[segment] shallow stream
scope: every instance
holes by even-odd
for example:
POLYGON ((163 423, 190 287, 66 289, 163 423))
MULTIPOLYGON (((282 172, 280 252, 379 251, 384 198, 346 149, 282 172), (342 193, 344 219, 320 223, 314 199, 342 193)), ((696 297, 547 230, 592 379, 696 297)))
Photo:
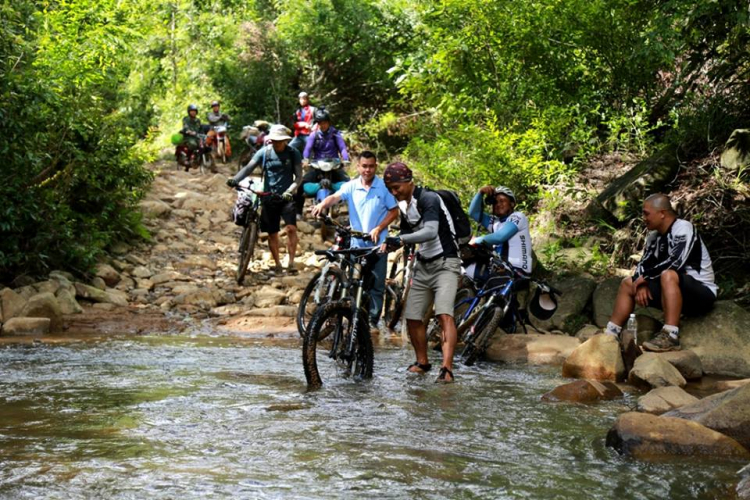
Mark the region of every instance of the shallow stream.
POLYGON ((457 383, 445 386, 433 383, 434 378, 404 374, 404 369, 412 360, 412 351, 393 346, 376 349, 375 379, 367 383, 335 382, 314 393, 306 391, 299 346, 293 341, 274 344, 227 338, 157 336, 50 345, 0 347, 0 498, 377 498, 542 498, 633 499, 729 498, 740 463, 703 463, 686 459, 653 465, 622 458, 604 446, 605 433, 619 413, 635 405, 635 397, 596 405, 542 404, 539 396, 563 382, 558 369, 482 364, 456 371, 457 383))

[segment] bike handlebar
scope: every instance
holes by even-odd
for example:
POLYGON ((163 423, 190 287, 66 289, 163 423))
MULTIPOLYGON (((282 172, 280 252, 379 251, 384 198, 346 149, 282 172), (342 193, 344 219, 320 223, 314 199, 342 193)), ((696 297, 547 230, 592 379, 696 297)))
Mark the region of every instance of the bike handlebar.
POLYGON ((258 191, 238 185, 234 189, 237 191, 243 191, 247 192, 248 191, 253 193, 260 197, 266 197, 276 194, 270 191, 258 191))
POLYGON ((350 227, 345 226, 332 218, 326 214, 321 214, 317 217, 327 224, 334 226, 336 230, 340 232, 351 236, 352 237, 361 239, 367 241, 371 241, 369 233, 367 233, 351 229, 350 227))

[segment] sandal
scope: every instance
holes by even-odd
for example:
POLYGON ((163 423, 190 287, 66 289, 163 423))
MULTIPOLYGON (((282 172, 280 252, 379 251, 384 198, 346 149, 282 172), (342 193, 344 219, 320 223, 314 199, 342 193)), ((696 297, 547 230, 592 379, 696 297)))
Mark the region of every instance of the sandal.
POLYGON ((298 275, 299 273, 298 269, 295 268, 291 266, 286 269, 286 273, 289 275, 293 276, 294 275, 298 275))
POLYGON ((431 367, 431 363, 422 364, 418 362, 413 362, 408 368, 407 366, 407 371, 411 373, 422 374, 426 373, 426 372, 430 371, 431 367), (422 371, 417 371, 411 370, 412 366, 417 368, 422 371))
POLYGON ((438 383, 450 383, 454 382, 454 378, 453 374, 451 370, 444 366, 440 370, 439 374, 435 382, 438 383), (446 375, 450 376, 450 380, 446 378, 446 375))

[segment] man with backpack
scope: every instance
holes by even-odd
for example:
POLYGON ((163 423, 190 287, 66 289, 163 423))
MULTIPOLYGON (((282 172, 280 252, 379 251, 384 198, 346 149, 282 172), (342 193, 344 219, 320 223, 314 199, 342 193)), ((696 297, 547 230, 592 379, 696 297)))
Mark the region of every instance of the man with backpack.
POLYGON ((451 201, 456 196, 452 193, 434 191, 414 185, 412 171, 402 162, 389 164, 383 176, 387 188, 399 203, 401 215, 401 236, 386 238, 385 249, 393 250, 404 244, 419 244, 413 278, 404 313, 410 338, 416 355, 416 362, 408 367, 408 371, 414 373, 425 373, 431 369, 427 352, 426 326, 423 321, 427 308, 433 302, 435 315, 442 329, 441 347, 443 354, 443 363, 436 382, 453 382, 453 357, 457 341, 457 333, 453 316, 455 297, 461 270, 461 262, 458 256, 457 234, 466 234, 468 220, 460 207, 451 201))
POLYGON ((272 196, 263 198, 260 219, 260 230, 268 233, 269 248, 276 265, 274 271, 275 275, 283 273, 279 255, 279 243, 280 219, 284 220, 287 233, 287 247, 289 258, 287 270, 288 274, 297 274, 294 263, 298 240, 296 224, 296 213, 293 196, 302 176, 301 158, 299 151, 289 146, 288 142, 291 138, 283 125, 273 125, 267 137, 272 143, 258 150, 249 163, 232 178, 227 179, 227 186, 236 187, 242 179, 252 174, 255 169, 260 167, 263 178, 263 191, 272 193, 272 196))

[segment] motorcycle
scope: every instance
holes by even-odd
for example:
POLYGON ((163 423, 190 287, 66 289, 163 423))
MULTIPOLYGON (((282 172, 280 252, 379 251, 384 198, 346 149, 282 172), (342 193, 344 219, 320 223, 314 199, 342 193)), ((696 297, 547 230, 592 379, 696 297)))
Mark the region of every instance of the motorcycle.
POLYGON ((265 136, 266 136, 269 124, 266 121, 258 120, 252 125, 247 125, 242 128, 242 132, 240 138, 246 144, 247 148, 238 158, 238 171, 248 163, 256 152, 264 145, 265 136))
MULTIPOLYGON (((325 159, 320 159, 311 161, 309 166, 318 171, 318 182, 320 187, 314 196, 316 204, 320 202, 334 192, 334 183, 339 181, 334 181, 335 173, 341 169, 343 164, 339 158, 329 158, 325 159)), ((322 215, 329 215, 332 219, 338 217, 338 206, 334 205, 322 215)), ((324 222, 321 226, 321 237, 324 242, 328 236, 327 226, 324 222)))
POLYGON ((189 171, 190 168, 198 168, 202 174, 207 170, 212 172, 216 172, 215 164, 213 159, 211 146, 207 144, 207 134, 197 133, 195 136, 198 140, 198 147, 191 149, 188 145, 184 138, 177 147, 176 151, 177 163, 185 168, 185 171, 189 171))
POLYGON ((211 127, 214 133, 212 137, 212 143, 215 143, 215 147, 213 153, 215 159, 221 158, 222 163, 226 164, 227 159, 230 155, 229 151, 231 151, 227 134, 227 130, 229 127, 225 122, 211 127))

